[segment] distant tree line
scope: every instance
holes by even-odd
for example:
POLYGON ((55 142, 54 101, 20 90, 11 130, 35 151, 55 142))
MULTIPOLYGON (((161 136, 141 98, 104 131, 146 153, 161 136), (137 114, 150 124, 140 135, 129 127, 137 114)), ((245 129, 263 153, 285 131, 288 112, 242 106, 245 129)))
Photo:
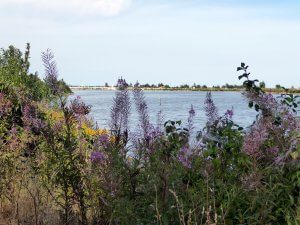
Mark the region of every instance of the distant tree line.
MULTIPOLYGON (((203 84, 198 84, 194 83, 193 85, 185 84, 172 86, 172 85, 162 83, 154 84, 144 83, 146 84, 140 84, 141 89, 142 88, 151 89, 196 89, 197 90, 202 89, 200 90, 207 89, 242 89, 243 87, 242 85, 230 84, 226 83, 225 85, 216 85, 210 86, 203 84)), ((265 82, 261 80, 258 84, 259 87, 265 89, 279 90, 283 90, 284 89, 281 85, 277 84, 273 87, 267 87, 265 82)), ((288 90, 295 91, 296 91, 300 89, 300 88, 296 88, 293 86, 288 90)), ((112 85, 109 85, 106 81, 104 85, 105 87, 109 87, 112 85)), ((129 89, 131 87, 132 89, 133 85, 134 84, 130 83, 128 85, 129 89)), ((116 87, 116 84, 112 86, 116 87)))

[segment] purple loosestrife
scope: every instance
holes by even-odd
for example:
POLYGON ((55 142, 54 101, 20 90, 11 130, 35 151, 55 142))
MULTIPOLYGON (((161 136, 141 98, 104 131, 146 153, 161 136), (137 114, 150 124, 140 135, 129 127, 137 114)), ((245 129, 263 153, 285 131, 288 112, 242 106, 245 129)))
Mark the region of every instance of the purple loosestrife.
POLYGON ((219 116, 218 114, 218 110, 213 101, 212 97, 211 92, 207 92, 206 97, 204 104, 205 104, 204 110, 206 114, 208 120, 207 121, 208 125, 210 125, 214 124, 216 120, 217 120, 219 116))
POLYGON ((258 92, 250 90, 246 90, 248 91, 243 92, 243 94, 249 101, 257 104, 260 108, 262 112, 262 116, 269 116, 277 111, 278 111, 279 105, 274 96, 270 93, 269 94, 262 92, 258 92))
POLYGON ((200 141, 201 141, 203 146, 204 146, 210 141, 219 142, 221 141, 219 136, 217 133, 218 128, 223 125, 222 117, 219 117, 218 110, 213 101, 212 97, 211 92, 207 92, 206 97, 204 104, 204 109, 207 119, 205 130, 203 134, 201 132, 201 137, 200 141))
POLYGON ((181 148, 178 153, 178 161, 184 166, 187 168, 191 169, 192 167, 192 163, 193 153, 191 149, 185 146, 181 148))
POLYGON ((91 158, 92 163, 97 164, 101 164, 105 162, 105 158, 103 153, 98 151, 93 151, 91 154, 90 160, 91 158))
POLYGON ((272 94, 268 94, 261 92, 254 91, 252 89, 244 91, 243 95, 247 97, 249 101, 258 105, 260 110, 259 113, 259 118, 246 134, 244 140, 244 151, 253 158, 262 158, 269 159, 274 162, 277 163, 284 161, 290 153, 296 149, 299 142, 295 134, 299 133, 299 122, 296 120, 294 111, 282 102, 276 100, 276 99, 272 94), (267 139, 269 144, 266 144, 267 139))
POLYGON ((129 93, 127 89, 128 86, 125 80, 126 79, 119 79, 117 85, 117 90, 115 96, 113 100, 113 105, 111 109, 111 116, 110 127, 112 131, 119 133, 124 133, 128 132, 128 125, 129 117, 131 106, 129 93))
POLYGON ((132 135, 132 141, 134 146, 137 151, 138 152, 142 151, 144 153, 152 154, 155 150, 155 144, 158 139, 163 136, 164 132, 159 129, 159 128, 152 125, 152 124, 150 125, 149 126, 148 132, 145 137, 138 131, 134 132, 132 135))
POLYGON ((244 140, 243 147, 242 147, 244 152, 248 155, 254 159, 260 159, 262 158, 264 153, 262 147, 264 143, 268 138, 268 132, 264 122, 263 121, 259 121, 256 123, 251 127, 249 132, 245 135, 244 140))
POLYGON ((46 83, 49 87, 53 95, 57 95, 60 91, 59 92, 58 77, 58 71, 55 60, 54 61, 54 56, 51 50, 49 49, 48 49, 44 52, 42 52, 42 58, 43 64, 45 68, 45 81, 46 83))
POLYGON ((110 138, 108 134, 100 134, 102 135, 98 135, 94 143, 94 149, 97 150, 101 149, 106 148, 109 146, 110 142, 110 138))
POLYGON ((154 127, 152 124, 150 128, 147 136, 146 139, 147 142, 149 147, 148 150, 148 151, 150 154, 153 153, 155 146, 154 148, 155 142, 155 141, 159 139, 159 138, 163 136, 164 133, 157 127, 154 127))
POLYGON ((106 147, 110 142, 110 139, 108 134, 103 134, 99 136, 99 140, 100 144, 106 147))
POLYGON ((148 136, 150 129, 150 124, 148 112, 148 108, 147 103, 146 103, 144 94, 142 89, 140 88, 139 83, 136 83, 133 90, 133 93, 135 105, 139 116, 139 126, 141 129, 142 130, 144 139, 148 136))

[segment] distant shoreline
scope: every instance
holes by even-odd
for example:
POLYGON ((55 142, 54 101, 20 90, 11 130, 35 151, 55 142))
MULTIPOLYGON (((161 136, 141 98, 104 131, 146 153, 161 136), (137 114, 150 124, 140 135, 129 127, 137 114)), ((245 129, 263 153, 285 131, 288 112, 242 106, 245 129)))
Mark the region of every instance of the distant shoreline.
MULTIPOLYGON (((213 87, 201 88, 175 88, 173 87, 169 88, 165 88, 159 87, 161 88, 141 88, 145 91, 203 91, 201 92, 209 91, 232 92, 241 92, 245 89, 241 88, 217 88, 213 87)), ((68 86, 73 90, 97 90, 108 91, 112 91, 116 90, 116 87, 110 86, 111 87, 99 86, 68 86)), ((273 93, 285 93, 282 89, 268 88, 266 88, 262 89, 266 92, 273 93)), ((289 89, 288 93, 295 93, 300 94, 300 89, 289 89)), ((134 88, 130 87, 127 89, 131 90, 134 88)))

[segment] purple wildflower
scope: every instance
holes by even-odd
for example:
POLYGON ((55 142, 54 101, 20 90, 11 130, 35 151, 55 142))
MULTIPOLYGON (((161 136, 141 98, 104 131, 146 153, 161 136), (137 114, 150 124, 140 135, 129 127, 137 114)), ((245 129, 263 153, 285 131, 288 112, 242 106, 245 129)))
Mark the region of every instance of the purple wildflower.
POLYGON ((128 131, 128 125, 130 110, 130 108, 131 110, 129 93, 127 89, 127 86, 125 85, 126 81, 122 79, 119 79, 118 83, 120 83, 118 87, 119 87, 117 91, 113 100, 113 105, 111 109, 111 116, 110 127, 112 131, 120 133, 123 133, 128 131))
POLYGON ((225 117, 228 119, 232 119, 232 118, 234 114, 233 109, 228 110, 230 109, 228 109, 225 114, 225 117))
POLYGON ((150 144, 154 142, 155 140, 163 135, 163 132, 158 128, 151 125, 149 129, 149 131, 147 135, 146 139, 150 144))
POLYGON ((252 91, 246 91, 242 94, 251 102, 253 102, 257 104, 260 108, 263 116, 269 116, 273 114, 277 111, 278 111, 279 105, 274 96, 270 93, 269 94, 263 93, 259 93, 252 91))
POLYGON ((189 149, 189 148, 185 146, 183 147, 179 150, 178 156, 178 160, 181 164, 187 168, 191 169, 192 167, 192 157, 193 155, 191 149, 189 149))
POLYGON ((218 110, 213 101, 212 97, 211 92, 207 92, 205 102, 205 106, 204 108, 206 115, 208 119, 208 124, 212 125, 218 118, 219 117, 218 112, 218 110))
POLYGON ((277 147, 269 147, 271 148, 267 148, 266 151, 268 153, 274 156, 277 156, 279 152, 279 148, 277 147))
POLYGON ((91 154, 91 158, 90 156, 92 163, 99 164, 103 163, 105 160, 104 154, 101 152, 97 151, 93 151, 91 154))
POLYGON ((299 132, 299 124, 295 117, 295 113, 286 105, 283 102, 277 101, 275 97, 271 94, 267 94, 262 92, 257 92, 249 90, 243 93, 250 101, 258 105, 260 109, 259 120, 251 127, 249 132, 246 135, 244 139, 244 151, 253 158, 264 158, 277 163, 286 159, 289 153, 295 149, 295 134, 299 132), (265 148, 266 140, 276 147, 265 148), (283 154, 285 156, 278 156, 283 154))
POLYGON ((262 147, 263 143, 267 140, 268 136, 268 133, 266 127, 262 121, 259 121, 251 127, 249 132, 246 134, 244 138, 243 151, 250 156, 255 159, 260 159, 263 155, 262 147))
POLYGON ((145 140, 148 135, 150 130, 150 125, 148 112, 148 108, 147 103, 146 103, 144 94, 142 89, 140 88, 138 83, 136 83, 134 87, 133 93, 135 105, 139 115, 139 125, 142 130, 144 138, 145 140))
POLYGON ((108 134, 102 134, 101 136, 100 134, 98 141, 99 139, 99 144, 103 146, 103 147, 107 147, 110 142, 110 139, 108 134))
POLYGON ((34 133, 38 133, 43 129, 45 125, 41 119, 39 117, 38 119, 38 114, 36 106, 28 104, 26 104, 23 109, 22 111, 23 115, 23 122, 25 130, 29 131, 33 131, 34 133))

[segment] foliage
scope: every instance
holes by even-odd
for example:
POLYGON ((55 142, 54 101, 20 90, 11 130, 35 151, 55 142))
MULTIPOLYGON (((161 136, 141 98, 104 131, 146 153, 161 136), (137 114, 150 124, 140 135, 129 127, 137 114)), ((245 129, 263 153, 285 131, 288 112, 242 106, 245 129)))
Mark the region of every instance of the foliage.
MULTIPOLYGON (((87 116, 91 109, 80 98, 68 99, 64 88, 59 87, 58 72, 53 55, 49 49, 42 56, 46 71, 46 81, 36 80, 41 85, 34 87, 28 83, 32 78, 28 73, 29 46, 24 58, 19 50, 11 47, 0 56, 0 70, 2 78, 0 97, 0 191, 1 207, 6 206, 12 220, 5 224, 13 223, 13 218, 19 224, 70 224, 178 224, 182 225, 203 224, 300 224, 300 170, 299 121, 295 120, 298 106, 298 98, 287 91, 278 98, 265 92, 255 79, 251 81, 247 66, 243 63, 237 69, 243 73, 238 77, 244 80, 244 96, 249 100, 249 107, 254 108, 257 116, 253 124, 247 128, 243 128, 233 122, 234 111, 229 108, 222 116, 214 103, 212 93, 208 92, 203 107, 207 117, 206 126, 195 135, 193 123, 196 113, 192 105, 187 114, 187 125, 179 121, 167 121, 163 124, 151 124, 146 99, 140 86, 136 84, 133 90, 133 102, 138 113, 139 126, 135 129, 130 129, 131 95, 125 79, 120 79, 111 110, 111 130, 100 129, 87 116), (25 215, 21 209, 29 208, 25 215), (36 88, 33 96, 29 94, 36 88)), ((1 210, 0 214, 5 220, 4 210, 1 210)))

